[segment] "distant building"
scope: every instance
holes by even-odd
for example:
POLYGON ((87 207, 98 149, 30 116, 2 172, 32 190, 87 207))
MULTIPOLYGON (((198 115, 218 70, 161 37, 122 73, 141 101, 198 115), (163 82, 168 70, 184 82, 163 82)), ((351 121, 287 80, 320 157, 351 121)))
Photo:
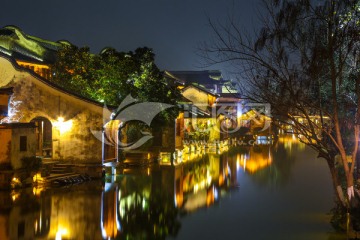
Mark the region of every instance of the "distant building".
POLYGON ((196 85, 216 94, 227 93, 231 92, 232 93, 236 93, 237 91, 234 84, 229 80, 225 80, 222 76, 221 71, 217 70, 205 70, 203 71, 165 71, 164 73, 165 77, 176 82, 181 86, 196 85))

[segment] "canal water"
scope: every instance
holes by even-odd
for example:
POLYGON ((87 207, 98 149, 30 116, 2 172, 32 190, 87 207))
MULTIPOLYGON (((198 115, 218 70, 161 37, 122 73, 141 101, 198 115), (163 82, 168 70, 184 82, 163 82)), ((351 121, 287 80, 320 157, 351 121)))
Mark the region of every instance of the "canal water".
POLYGON ((237 147, 221 154, 204 154, 175 166, 167 165, 157 165, 147 168, 119 170, 117 176, 109 176, 103 181, 95 181, 68 187, 48 189, 36 188, 19 190, 10 192, 0 192, 0 239, 188 239, 347 239, 344 235, 335 233, 330 223, 331 216, 330 211, 334 205, 334 196, 329 172, 325 161, 317 158, 313 150, 296 141, 291 136, 280 140, 274 145, 259 145, 252 147, 237 147))

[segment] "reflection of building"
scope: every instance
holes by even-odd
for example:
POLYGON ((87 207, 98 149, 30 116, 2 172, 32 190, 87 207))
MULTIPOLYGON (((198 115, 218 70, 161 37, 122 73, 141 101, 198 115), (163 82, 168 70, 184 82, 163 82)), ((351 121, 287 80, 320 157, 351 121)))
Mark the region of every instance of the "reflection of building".
POLYGON ((121 232, 121 226, 119 208, 119 199, 121 195, 117 187, 114 183, 105 183, 105 188, 102 194, 101 205, 101 227, 102 237, 105 239, 113 239, 117 237, 121 232))
POLYGON ((100 221, 100 213, 99 209, 101 205, 101 186, 97 183, 93 183, 93 185, 84 186, 84 190, 81 185, 77 188, 69 189, 59 189, 55 192, 51 192, 50 209, 51 207, 50 229, 46 239, 97 239, 101 238, 100 221))
MULTIPOLYGON (((42 194, 32 197, 41 206, 33 205, 27 211, 19 211, 13 208, 12 216, 0 213, 0 239, 19 239, 21 235, 26 239, 145 239, 164 239, 170 235, 175 237, 180 227, 179 220, 179 213, 188 213, 217 204, 220 200, 231 188, 239 185, 239 179, 240 163, 238 159, 238 151, 226 153, 222 155, 214 154, 208 154, 197 160, 173 166, 166 165, 152 168, 132 169, 127 169, 120 175, 113 176, 104 183, 94 182, 69 188, 60 188, 55 190, 46 190, 42 194), (11 230, 4 230, 12 228, 12 235, 6 234, 11 230)), ((3 200, 0 194, 0 212, 12 212, 12 202, 22 198, 18 195, 9 196, 7 201, 3 200)), ((260 150, 241 149, 240 154, 248 150, 247 154, 255 161, 266 158, 267 148, 265 147, 260 150)), ((247 159, 247 163, 250 164, 251 159, 247 159)))
POLYGON ((270 166, 272 162, 272 157, 271 146, 267 145, 256 145, 252 147, 245 153, 241 154, 237 154, 237 168, 241 167, 246 171, 253 173, 257 171, 266 167, 270 166))
POLYGON ((49 195, 45 194, 39 199, 40 209, 34 223, 34 230, 36 238, 43 238, 45 239, 49 233, 50 229, 51 213, 51 198, 49 195))
POLYGON ((39 213, 38 205, 34 197, 25 193, 21 193, 13 194, 10 199, 10 193, 3 192, 0 201, 0 240, 25 239, 34 239, 38 236, 34 229, 34 223, 36 223, 39 213))

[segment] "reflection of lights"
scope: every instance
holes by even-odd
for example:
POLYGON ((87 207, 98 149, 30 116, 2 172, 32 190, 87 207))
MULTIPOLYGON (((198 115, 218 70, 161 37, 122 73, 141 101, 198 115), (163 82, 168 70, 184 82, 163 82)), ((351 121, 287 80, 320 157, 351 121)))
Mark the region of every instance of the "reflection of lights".
POLYGON ((175 207, 182 207, 183 203, 183 195, 179 193, 176 193, 175 196, 175 200, 174 198, 175 203, 175 207))
POLYGON ((205 180, 204 180, 200 182, 199 187, 200 189, 204 189, 206 185, 206 184, 205 180))
POLYGON ((222 186, 224 183, 224 179, 225 181, 223 174, 220 174, 219 177, 219 186, 222 186))
POLYGON ((12 191, 11 193, 11 197, 13 201, 15 201, 19 198, 20 194, 16 192, 12 191))
POLYGON ((255 172, 272 164, 272 159, 270 149, 262 149, 261 152, 257 152, 252 149, 250 151, 250 155, 246 154, 240 156, 240 159, 239 164, 243 167, 244 171, 248 171, 251 173, 255 172))
POLYGON ((111 239, 117 237, 118 233, 121 232, 122 227, 120 222, 119 215, 119 201, 121 198, 121 192, 117 190, 119 188, 115 187, 106 192, 103 191, 102 195, 101 204, 101 232, 104 239, 111 239))
POLYGON ((171 164, 171 153, 167 152, 161 152, 160 155, 161 162, 159 163, 164 164, 171 164))
POLYGON ((41 182, 45 180, 41 177, 41 173, 38 173, 34 175, 33 177, 33 181, 34 183, 37 182, 41 182))
POLYGON ((207 191, 206 200, 206 205, 209 206, 213 204, 218 198, 218 191, 216 187, 214 186, 210 187, 207 191))
POLYGON ((239 171, 240 167, 240 156, 238 153, 236 163, 236 170, 239 171))
POLYGON ((13 188, 20 187, 21 186, 21 182, 18 178, 14 177, 11 182, 11 187, 13 188))
POLYGON ((35 220, 34 227, 35 230, 38 230, 38 222, 39 221, 35 220))
POLYGON ((207 185, 210 185, 212 181, 212 177, 209 175, 207 178, 207 185))
POLYGON ((244 157, 244 173, 246 169, 247 160, 247 157, 244 157))
POLYGON ((45 189, 42 187, 33 187, 33 195, 36 196, 40 196, 42 191, 45 189))
POLYGON ((68 235, 68 230, 63 228, 59 228, 56 234, 56 238, 54 239, 59 240, 61 240, 63 235, 68 235))
POLYGON ((298 140, 296 135, 294 134, 290 135, 284 135, 279 137, 279 142, 284 144, 285 149, 289 150, 291 151, 293 146, 296 146, 298 148, 303 149, 305 148, 305 144, 303 144, 298 140))
POLYGON ((198 184, 195 184, 194 187, 194 193, 198 192, 199 188, 198 184))
POLYGON ((215 200, 218 200, 219 197, 218 190, 214 185, 214 196, 215 200))
POLYGON ((206 206, 209 206, 214 203, 214 192, 212 187, 211 189, 207 191, 206 200, 206 206))
POLYGON ((226 174, 229 176, 231 176, 231 170, 227 161, 226 174))
POLYGON ((145 210, 146 208, 146 201, 144 197, 142 200, 142 209, 145 210))

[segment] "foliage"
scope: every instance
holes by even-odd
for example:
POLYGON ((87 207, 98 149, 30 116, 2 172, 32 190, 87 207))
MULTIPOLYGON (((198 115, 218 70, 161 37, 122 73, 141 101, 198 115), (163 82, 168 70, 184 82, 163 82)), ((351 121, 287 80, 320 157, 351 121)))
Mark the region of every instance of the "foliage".
MULTIPOLYGON (((145 124, 137 122, 132 122, 127 124, 126 131, 127 144, 131 143, 135 143, 144 136, 143 133, 144 132, 151 132, 151 129, 145 124)), ((136 150, 142 150, 146 149, 152 145, 153 143, 153 139, 151 139, 144 144, 139 147, 141 148, 136 150)))
POLYGON ((330 222, 334 229, 340 232, 346 232, 347 228, 346 224, 348 220, 348 213, 345 211, 344 210, 342 206, 338 204, 336 204, 336 205, 331 211, 332 216, 330 222))
MULTIPOLYGON (((158 68, 155 63, 155 56, 150 48, 137 48, 134 52, 119 52, 112 48, 106 48, 98 55, 90 53, 90 49, 86 47, 79 48, 72 45, 65 46, 58 53, 57 60, 53 67, 54 76, 52 80, 54 83, 66 89, 99 102, 103 102, 109 105, 118 106, 125 97, 130 94, 133 97, 141 101, 152 101, 172 104, 176 105, 176 100, 179 96, 179 93, 175 86, 169 85, 158 68)), ((164 120, 170 120, 177 116, 177 111, 172 109, 161 114, 164 120)))
MULTIPOLYGON (((274 123, 278 122, 291 125, 302 141, 316 150, 320 156, 326 159, 330 168, 335 186, 341 185, 334 162, 335 155, 339 155, 342 159, 347 185, 348 199, 353 198, 353 176, 356 156, 358 151, 360 112, 360 76, 358 71, 360 28, 359 21, 360 17, 359 0, 342 1, 322 0, 315 3, 309 0, 293 1, 264 0, 265 13, 262 17, 263 28, 253 37, 245 34, 234 21, 224 25, 216 25, 210 22, 216 37, 216 41, 204 45, 203 50, 204 56, 210 63, 229 62, 233 63, 241 69, 239 75, 243 80, 243 90, 249 99, 258 102, 265 102, 271 104, 274 123), (348 165, 347 155, 351 155, 353 164, 348 165)), ((342 198, 342 191, 338 190, 338 197, 346 205, 342 198)))

